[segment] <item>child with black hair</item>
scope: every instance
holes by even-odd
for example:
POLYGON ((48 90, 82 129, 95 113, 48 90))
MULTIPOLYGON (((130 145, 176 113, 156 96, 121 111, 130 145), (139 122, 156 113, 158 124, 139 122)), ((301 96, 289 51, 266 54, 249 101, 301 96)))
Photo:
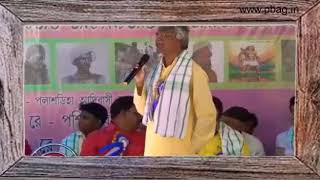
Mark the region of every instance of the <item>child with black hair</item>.
POLYGON ((245 122, 246 126, 246 129, 244 131, 247 133, 252 135, 253 134, 255 129, 258 125, 258 120, 257 116, 253 113, 250 113, 249 119, 245 122))
POLYGON ((255 114, 250 112, 245 108, 237 106, 233 106, 224 112, 223 117, 223 121, 228 125, 241 133, 243 137, 245 142, 248 144, 250 151, 250 156, 264 156, 265 154, 264 147, 261 141, 256 137, 249 133, 253 132, 251 124, 257 124, 258 120, 255 114))
POLYGON ((235 117, 233 118, 226 118, 225 121, 229 121, 226 123, 228 124, 237 130, 247 133, 252 135, 255 129, 258 125, 258 120, 257 116, 253 113, 250 113, 246 108, 235 106, 234 106, 224 113, 226 117, 235 117))
MULTIPOLYGON (((105 123, 108 118, 108 112, 106 108, 100 104, 96 103, 90 103, 86 104, 80 104, 79 110, 81 111, 78 122, 79 130, 72 133, 68 136, 62 140, 61 144, 65 145, 69 147, 78 155, 80 155, 81 150, 83 141, 88 135, 89 134, 94 131, 101 128, 105 123)), ((70 151, 63 147, 60 147, 60 152, 64 154, 66 156, 70 156, 74 155, 70 151)))
POLYGON ((294 141, 293 143, 294 137, 294 131, 293 127, 294 117, 294 108, 295 98, 294 96, 290 98, 289 103, 289 108, 291 117, 290 118, 292 124, 289 129, 277 135, 276 140, 276 155, 283 156, 293 156, 294 154, 294 141))
POLYGON ((214 96, 212 98, 214 104, 217 111, 217 116, 216 120, 217 124, 214 137, 210 139, 209 143, 207 144, 200 150, 199 155, 204 156, 226 155, 233 155, 237 156, 242 155, 246 156, 250 155, 249 146, 245 143, 243 135, 240 132, 233 128, 229 126, 221 120, 223 113, 223 106, 222 101, 218 98, 214 96))
POLYGON ((216 117, 217 123, 218 121, 221 117, 223 112, 223 104, 221 100, 217 97, 216 96, 212 96, 212 100, 215 106, 217 111, 217 115, 216 117))
POLYGON ((112 146, 123 142, 127 145, 124 147, 118 148, 123 150, 120 155, 125 156, 144 156, 145 132, 138 129, 142 119, 142 116, 138 113, 134 104, 132 96, 125 96, 117 99, 112 103, 111 108, 111 123, 106 127, 91 133, 85 140, 82 147, 81 156, 100 156, 109 155, 112 150, 108 148, 112 146), (123 138, 121 141, 119 137, 123 138))

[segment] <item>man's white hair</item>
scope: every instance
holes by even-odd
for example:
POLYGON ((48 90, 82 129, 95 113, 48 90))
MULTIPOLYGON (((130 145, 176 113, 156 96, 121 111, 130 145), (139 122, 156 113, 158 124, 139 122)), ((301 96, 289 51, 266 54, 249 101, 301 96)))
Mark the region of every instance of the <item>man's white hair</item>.
POLYGON ((163 26, 159 27, 159 29, 160 32, 169 31, 174 31, 176 35, 176 38, 181 41, 181 48, 185 50, 186 49, 188 48, 189 40, 189 31, 188 27, 184 26, 163 26))

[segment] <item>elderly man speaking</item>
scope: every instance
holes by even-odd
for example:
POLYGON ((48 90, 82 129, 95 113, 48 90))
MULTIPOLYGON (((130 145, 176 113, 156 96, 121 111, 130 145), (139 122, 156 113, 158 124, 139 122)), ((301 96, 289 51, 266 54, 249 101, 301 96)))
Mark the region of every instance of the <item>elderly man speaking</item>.
POLYGON ((216 123, 216 111, 213 104, 208 83, 208 77, 201 67, 192 60, 191 55, 187 51, 189 40, 189 31, 187 27, 169 26, 163 26, 158 28, 156 35, 156 47, 161 54, 159 64, 153 68, 146 78, 144 70, 141 70, 135 77, 136 89, 135 87, 134 102, 139 113, 143 114, 143 122, 147 127, 144 156, 188 156, 197 155, 201 147, 208 143, 208 140, 214 136, 216 123))

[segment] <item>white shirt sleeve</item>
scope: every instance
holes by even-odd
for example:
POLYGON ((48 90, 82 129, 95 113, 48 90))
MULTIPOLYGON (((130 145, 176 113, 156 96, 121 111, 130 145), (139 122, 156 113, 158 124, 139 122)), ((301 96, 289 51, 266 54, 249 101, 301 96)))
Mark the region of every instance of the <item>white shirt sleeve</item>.
POLYGON ((253 156, 265 156, 265 154, 264 147, 262 143, 258 138, 254 136, 243 132, 245 139, 249 146, 250 150, 250 155, 253 156))

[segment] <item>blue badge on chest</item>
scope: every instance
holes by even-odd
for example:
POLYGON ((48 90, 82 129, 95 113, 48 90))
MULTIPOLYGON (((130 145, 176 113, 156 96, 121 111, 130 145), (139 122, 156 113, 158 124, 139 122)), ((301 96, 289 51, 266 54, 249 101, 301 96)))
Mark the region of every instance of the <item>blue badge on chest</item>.
POLYGON ((166 82, 162 81, 157 88, 157 93, 158 93, 157 97, 154 101, 152 107, 152 112, 154 113, 155 110, 158 104, 160 96, 164 90, 165 84, 165 83, 166 82))

